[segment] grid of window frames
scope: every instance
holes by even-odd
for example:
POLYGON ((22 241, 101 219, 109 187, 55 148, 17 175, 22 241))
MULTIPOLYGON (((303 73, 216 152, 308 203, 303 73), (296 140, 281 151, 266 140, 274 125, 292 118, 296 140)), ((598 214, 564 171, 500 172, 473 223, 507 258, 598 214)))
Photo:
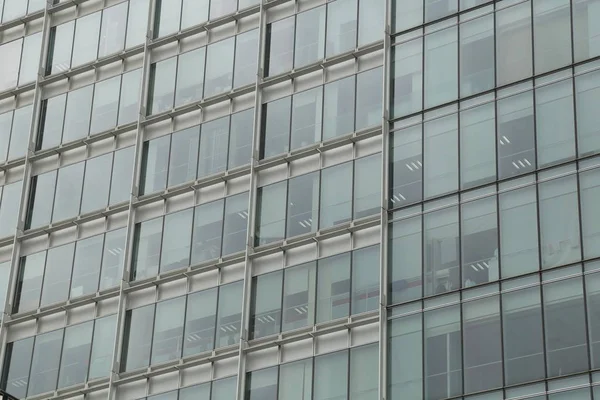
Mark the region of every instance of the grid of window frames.
POLYGON ((139 400, 228 400, 235 397, 237 378, 238 377, 234 376, 232 377, 224 378, 192 386, 188 386, 174 391, 168 392, 146 397, 139 400))
POLYGON ((248 211, 248 191, 218 200, 202 204, 195 207, 172 213, 158 218, 138 223, 135 227, 131 274, 130 280, 141 280, 171 271, 194 265, 244 251, 246 247, 246 239, 248 211))
POLYGON ((137 121, 139 110, 139 102, 138 95, 141 83, 142 70, 138 69, 80 88, 42 101, 40 111, 40 118, 36 141, 36 150, 44 150, 56 147, 60 145, 91 136, 137 121))
POLYGON ((108 377, 111 368, 112 358, 112 346, 116 332, 117 315, 115 314, 86 322, 12 342, 7 344, 4 367, 2 375, 2 386, 6 391, 19 398, 29 397, 101 378, 108 377))
POLYGON ((250 339, 255 339, 274 334, 310 326, 360 313, 378 309, 379 299, 379 246, 376 245, 329 257, 297 266, 289 267, 284 270, 253 277, 250 307, 250 339))
POLYGON ((378 394, 378 343, 355 347, 348 350, 321 355, 316 357, 283 364, 269 368, 248 372, 246 382, 245 400, 318 400, 341 399, 364 400, 376 399, 378 394))
POLYGON ((148 194, 228 170, 243 166, 249 165, 252 154, 252 128, 254 113, 254 109, 250 109, 214 120, 152 140, 144 142, 143 149, 142 170, 140 180, 140 194, 148 194))
POLYGON ((323 229, 379 213, 381 192, 381 154, 375 154, 348 162, 258 188, 256 214, 255 241, 254 245, 258 246, 323 229))
POLYGON ((121 354, 121 371, 130 371, 210 351, 226 346, 239 344, 241 324, 242 294, 243 286, 242 280, 216 287, 126 311, 123 344, 123 350, 121 354))
POLYGON ((46 307, 72 299, 87 295, 93 295, 100 291, 118 286, 121 280, 124 256, 126 228, 122 228, 49 249, 44 251, 21 257, 17 284, 12 313, 19 313, 46 307))
POLYGON ((331 139, 381 124, 382 68, 376 68, 352 76, 331 82, 324 85, 264 104, 262 108, 262 121, 260 158, 267 158, 301 148, 314 143, 331 139))
POLYGON ((134 156, 134 147, 127 147, 122 149, 35 176, 31 180, 26 223, 26 229, 33 229, 48 225, 49 223, 61 221, 128 201, 130 197, 131 177, 133 172, 134 156))
POLYGON ((59 73, 121 51, 145 43, 148 11, 150 0, 129 0, 102 10, 51 28, 50 33, 45 75, 59 73))

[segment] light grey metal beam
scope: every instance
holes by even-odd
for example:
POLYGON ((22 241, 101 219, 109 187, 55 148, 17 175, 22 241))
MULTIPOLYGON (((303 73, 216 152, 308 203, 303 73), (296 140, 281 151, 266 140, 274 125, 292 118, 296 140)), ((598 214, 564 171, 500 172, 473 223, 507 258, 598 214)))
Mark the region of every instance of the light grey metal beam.
POLYGON ((246 357, 245 349, 248 344, 249 324, 252 272, 252 261, 250 257, 254 244, 254 234, 258 172, 256 168, 259 158, 262 105, 262 93, 261 86, 264 74, 264 57, 266 37, 266 17, 265 0, 260 0, 259 21, 259 44, 258 48, 253 126, 252 149, 252 155, 250 163, 250 174, 248 208, 248 215, 245 258, 244 263, 244 276, 240 330, 240 338, 236 395, 236 400, 244 400, 245 391, 246 357))

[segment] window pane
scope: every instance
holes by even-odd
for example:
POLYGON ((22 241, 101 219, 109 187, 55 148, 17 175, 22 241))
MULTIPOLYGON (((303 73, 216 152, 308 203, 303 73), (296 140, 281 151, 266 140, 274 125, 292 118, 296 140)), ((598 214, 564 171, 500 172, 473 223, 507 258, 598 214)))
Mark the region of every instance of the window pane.
POLYGON ((316 232, 318 225, 319 203, 319 172, 312 173, 293 178, 289 180, 288 194, 287 219, 287 233, 286 237, 291 237, 311 232, 316 232))
POLYGON ((163 218, 158 218, 151 220, 136 224, 135 228, 134 243, 132 266, 132 280, 139 280, 157 275, 159 266, 160 247, 163 223, 163 218))
POLYGON ((86 162, 81 207, 81 214, 104 208, 107 206, 110 187, 110 180, 113 157, 113 153, 104 155, 91 159, 86 162))
POLYGON ((230 117, 224 117, 219 119, 205 123, 201 126, 200 137, 200 153, 198 161, 198 178, 200 178, 220 172, 225 170, 227 165, 227 157, 230 117))
POLYGON ((58 176, 56 186, 56 192, 52 217, 53 222, 58 221, 77 216, 79 212, 81 196, 83 184, 83 178, 85 165, 84 161, 76 164, 65 167, 58 170, 58 176))
POLYGON ((294 53, 294 43, 295 21, 295 17, 290 17, 272 23, 267 26, 267 45, 266 49, 267 57, 265 64, 265 76, 273 76, 292 69, 294 53))
POLYGON ((392 48, 392 80, 390 94, 392 101, 392 115, 395 118, 422 110, 422 80, 423 76, 422 65, 423 50, 422 45, 422 38, 397 45, 392 48))
POLYGON ((148 13, 150 0, 129 0, 129 8, 127 28, 126 49, 136 45, 144 43, 147 31, 148 17, 148 13))
POLYGON ((204 22, 208 20, 209 4, 209 0, 183 0, 181 20, 181 28, 182 30, 204 22))
MULTIPOLYGON (((423 0, 392 0, 391 6, 392 14, 392 28, 393 32, 400 32, 422 24, 424 15, 423 4, 423 0)), ((364 2, 364 0, 360 3, 364 2)))
POLYGON ((425 294, 428 295, 438 294, 458 289, 460 284, 459 257, 460 251, 458 209, 457 207, 452 207, 425 214, 423 223, 425 231, 424 236, 425 243, 424 264, 424 272, 425 294))
POLYGON ((378 372, 379 368, 379 359, 378 344, 358 347, 350 349, 350 400, 377 400, 378 396, 379 376, 378 372))
POLYGON ((577 0, 572 3, 573 11, 573 31, 574 35, 573 40, 574 48, 575 62, 580 61, 600 55, 600 31, 598 31, 598 26, 595 22, 600 18, 600 9, 598 0, 577 0))
POLYGON ((184 341, 183 348, 183 357, 214 349, 214 341, 217 303, 217 288, 210 289, 188 295, 186 316, 184 341))
POLYGON ((236 0, 221 0, 217 1, 211 1, 210 16, 210 20, 216 19, 228 14, 230 14, 236 11, 237 5, 236 0))
POLYGON ((263 105, 263 111, 261 138, 261 151, 260 158, 266 158, 289 151, 289 143, 291 112, 291 97, 287 97, 263 105))
POLYGON ((241 166, 249 164, 252 156, 252 135, 254 123, 254 109, 251 109, 231 115, 231 121, 229 142, 228 161, 228 169, 232 169, 241 166))
POLYGON ((71 243, 62 246, 49 249, 47 254, 46 265, 43 284, 41 302, 41 307, 59 302, 65 301, 68 298, 70 285, 75 243, 71 243))
POLYGON ((121 279, 125 259, 124 256, 126 228, 120 229, 105 233, 105 238, 103 250, 101 275, 100 280, 100 290, 106 289, 118 285, 121 279))
POLYGON ((305 12, 300 13, 296 17, 296 25, 295 54, 294 67, 298 68, 317 61, 324 58, 325 42, 325 19, 326 11, 325 7, 321 6, 305 12))
POLYGON ((460 25, 460 93, 461 97, 470 95, 486 91, 494 87, 495 80, 494 51, 495 36, 494 35, 494 15, 488 15, 481 18, 478 18, 460 25))
POLYGON ((10 343, 6 347, 5 365, 6 382, 5 387, 7 392, 14 396, 18 396, 18 398, 25 398, 29 381, 29 375, 31 363, 31 359, 33 350, 34 337, 29 338, 10 343))
POLYGON ((538 254, 538 245, 536 191, 534 186, 508 192, 499 195, 500 223, 500 239, 502 278, 524 274, 539 269, 538 254))
POLYGON ((19 274, 16 290, 15 299, 13 307, 13 313, 27 311, 37 309, 39 305, 46 255, 46 251, 29 255, 20 259, 19 274))
POLYGON ((121 371, 130 371, 148 366, 150 359, 151 350, 152 330, 150 328, 153 324, 155 312, 155 305, 152 304, 147 306, 127 311, 125 318, 125 323, 122 354, 121 371))
POLYGON ((462 358, 460 306, 456 305, 426 312, 424 316, 425 339, 424 354, 426 380, 425 387, 425 396, 429 399, 440 399, 459 395, 462 391, 462 358))
POLYGON ((232 90, 232 81, 234 69, 234 38, 230 38, 210 45, 207 48, 204 96, 206 98, 221 93, 232 90))
POLYGON ((48 201, 49 199, 54 197, 54 191, 56 183, 56 171, 52 171, 32 178, 31 189, 29 201, 28 220, 27 229, 31 228, 35 228, 49 224, 51 219, 52 205, 52 201, 48 201))
MULTIPOLYGON (((582 278, 577 277, 543 285, 544 318, 546 341, 546 356, 548 376, 553 377, 584 371, 588 369, 588 351, 587 344, 585 314, 583 297, 582 278)), ((555 272, 560 273, 564 271, 559 270, 555 272)))
POLYGON ((353 50, 356 48, 357 27, 357 4, 358 0, 338 0, 327 4, 327 44, 326 53, 327 57, 353 50))
POLYGON ((378 309, 379 301, 379 274, 380 256, 379 245, 377 245, 354 251, 352 255, 352 307, 351 314, 357 314, 378 309))
POLYGON ((171 139, 171 135, 167 135, 144 143, 143 148, 142 170, 140 180, 140 193, 145 194, 152 193, 166 188, 168 174, 169 156, 170 145, 171 139))
POLYGON ((156 314, 154 324, 154 329, 151 364, 155 364, 177 359, 181 357, 183 344, 182 341, 183 337, 186 297, 182 296, 174 299, 157 303, 156 308, 156 314))
POLYGON ((212 387, 212 391, 211 400, 228 400, 232 399, 236 397, 236 389, 237 377, 227 378, 218 380, 213 382, 212 387))
MULTIPOLYGON (((211 383, 210 382, 203 384, 179 389, 179 400, 210 400, 211 388, 211 383)), ((208 5, 206 5, 207 9, 208 11, 208 5)))
POLYGON ((87 63, 97 58, 98 44, 99 36, 100 32, 101 12, 97 12, 90 15, 80 18, 76 20, 74 41, 73 46, 73 55, 71 65, 73 67, 87 63))
POLYGON ((463 303, 463 329, 464 369, 464 393, 470 393, 502 387, 502 338, 500 316, 500 308, 499 295, 478 300, 463 303))
POLYGON ((348 354, 346 350, 332 354, 316 357, 315 358, 314 387, 314 400, 339 400, 347 398, 348 372, 348 354))
MULTIPOLYGON (((544 357, 540 290, 538 286, 524 289, 503 293, 502 298, 503 323, 504 369, 506 383, 511 385, 544 378, 545 373, 544 366, 544 357)), ((530 283, 528 279, 524 284, 530 283)))
POLYGON ((458 6, 456 0, 425 0, 425 22, 429 22, 443 17, 454 13, 458 11, 458 6))
POLYGON ((193 181, 196 177, 196 171, 200 136, 199 127, 197 126, 185 130, 173 133, 171 143, 169 162, 168 187, 175 186, 186 182, 193 181))
POLYGON ((98 286, 104 240, 104 235, 98 235, 76 242, 76 246, 71 285, 70 296, 72 298, 88 294, 94 293, 98 290, 98 286))
POLYGON ((40 124, 37 141, 36 149, 48 149, 59 145, 61 141, 66 103, 66 93, 43 101, 41 107, 40 124))
POLYGON ((2 201, 0 205, 0 237, 3 237, 15 234, 15 230, 17 223, 19 210, 21 199, 22 181, 3 186, 2 201))
POLYGON ((353 166, 352 161, 339 165, 321 170, 320 218, 319 222, 321 230, 336 225, 350 221, 352 218, 352 192, 353 166))
POLYGON ((421 216, 392 223, 389 228, 389 250, 388 265, 390 300, 392 304, 412 300, 422 297, 422 276, 421 278, 422 259, 421 250, 422 244, 421 235, 422 237, 421 216))
POLYGON ((40 31, 39 33, 31 35, 25 37, 23 43, 23 50, 21 58, 19 77, 19 85, 26 83, 35 81, 36 79, 39 66, 40 51, 42 40, 42 34, 40 31))
POLYGON ((2 22, 7 22, 22 16, 26 15, 27 11, 27 1, 21 0, 5 0, 4 11, 2 18, 2 22))
POLYGON ((358 46, 362 46, 366 44, 380 40, 382 40, 383 36, 380 27, 384 26, 385 10, 385 0, 368 1, 362 0, 359 3, 358 39, 358 46))
POLYGON ((92 103, 93 85, 89 85, 80 89, 75 90, 68 93, 65 121, 62 142, 65 143, 86 137, 88 134, 90 122, 90 116, 92 103))
POLYGON ((548 1, 532 0, 534 17, 535 68, 535 74, 543 73, 563 66, 571 63, 571 36, 570 1, 566 0, 554 0, 548 1))
POLYGON ((365 128, 381 124, 382 118, 382 83, 383 69, 380 67, 361 73, 357 75, 356 114, 356 123, 355 130, 358 131, 365 128))
MULTIPOLYGON (((10 260, 0 264, 0 310, 5 310, 5 301, 7 294, 9 283, 9 276, 11 268, 10 260)), ((2 318, 0 316, 0 321, 2 318)))
POLYGON ((321 140, 321 132, 323 105, 322 106, 323 96, 323 90, 321 86, 298 94, 293 96, 292 112, 291 139, 291 151, 312 144, 321 140))
POLYGON ((458 190, 458 119, 456 114, 448 116, 430 121, 424 123, 424 194, 425 198, 433 197, 458 190))
POLYGON ((258 188, 257 197, 256 233, 255 244, 257 246, 280 240, 284 238, 285 228, 286 204, 287 180, 276 184, 258 188))
POLYGON ((581 216, 584 255, 586 259, 589 258, 600 256, 600 210, 597 206, 600 202, 600 169, 594 169, 589 171, 580 173, 580 190, 581 216))
POLYGON ((312 325, 314 323, 315 311, 316 270, 316 262, 313 262, 287 269, 283 272, 285 273, 283 293, 283 320, 282 331, 287 331, 312 325))
POLYGON ((539 184, 539 211, 540 239, 542 262, 542 268, 548 268, 573 262, 581 259, 581 252, 579 230, 579 215, 576 177, 573 175, 545 182, 539 184))
POLYGON ((132 122, 137 121, 139 112, 139 94, 141 82, 142 71, 141 69, 137 69, 122 75, 122 79, 121 88, 119 108, 118 125, 121 125, 132 122))
POLYGON ((575 158, 575 141, 573 103, 573 87, 572 80, 568 79, 551 85, 538 88, 535 93, 536 111, 537 154, 539 166, 541 167, 575 158))
POLYGON ((247 237, 248 211, 248 191, 234 196, 228 197, 225 204, 224 230, 223 237, 223 247, 222 254, 224 256, 245 250, 247 237))
POLYGON ((48 55, 48 61, 46 69, 46 75, 62 72, 70 69, 73 44, 73 40, 75 25, 75 21, 70 21, 70 22, 59 25, 52 29, 50 33, 50 41, 48 55))
POLYGON ((354 113, 355 101, 354 97, 355 89, 355 77, 352 76, 347 78, 332 82, 325 85, 324 92, 323 140, 325 140, 350 133, 354 131, 354 113))
POLYGON ((124 45, 126 29, 126 23, 128 8, 128 3, 123 3, 103 10, 102 19, 102 23, 100 33, 100 41, 98 55, 99 58, 121 51, 124 45))
POLYGON ((234 73, 234 87, 239 87, 256 82, 257 70, 257 61, 259 33, 258 28, 253 30, 236 36, 235 66, 234 73))
MULTIPOLYGON (((225 346, 237 344, 240 339, 241 319, 242 297, 243 283, 240 281, 219 287, 219 296, 217 320, 216 339, 215 347, 218 348, 225 346)), ((223 397, 223 400, 228 400, 230 397, 223 397)), ((214 385, 213 387, 213 396, 214 394, 214 385)))
POLYGON ((350 304, 350 264, 351 262, 350 253, 343 254, 323 259, 318 262, 317 295, 317 323, 328 321, 339 318, 347 317, 349 314, 350 304))
MULTIPOLYGON (((600 273, 591 274, 585 275, 585 281, 587 308, 588 332, 590 343, 591 368, 596 368, 600 363, 600 314, 600 273)), ((586 268, 591 265, 597 268, 597 264, 586 264, 586 268)))
POLYGON ((279 377, 278 400, 310 400, 312 391, 312 358, 309 359, 280 365, 279 377))
POLYGON ((196 264, 213 259, 217 259, 221 254, 221 248, 223 216, 223 199, 217 201, 201 205, 195 208, 192 253, 192 264, 196 264))
POLYGON ((497 102, 497 107, 498 119, 497 124, 498 132, 498 171, 500 179, 509 177, 529 172, 534 170, 536 164, 535 147, 535 137, 534 139, 535 126, 533 104, 533 92, 528 92, 522 94, 502 99, 497 102))
POLYGON ((13 120, 11 138, 8 156, 8 159, 11 160, 24 157, 27 151, 29 143, 29 138, 32 114, 32 105, 24 107, 15 110, 13 120))
POLYGON ((418 124, 395 132, 390 136, 391 156, 391 164, 389 172, 390 176, 390 199, 393 208, 416 202, 421 200, 423 195, 422 140, 422 125, 418 124))
MULTIPOLYGON (((451 101, 457 98, 458 94, 458 57, 457 53, 458 27, 453 27, 425 36, 425 107, 428 108, 451 101)), ((441 2, 436 2, 438 7, 441 2)))
POLYGON ((107 377, 109 374, 112 362, 113 348, 115 339, 116 321, 116 315, 113 315, 95 320, 93 339, 90 362, 89 377, 90 380, 102 377, 107 377))
MULTIPOLYGON (((12 111, 0 114, 0 131, 6 133, 0 136, 0 163, 4 163, 6 161, 7 157, 10 138, 10 133, 12 125, 13 113, 12 111)), ((42 122, 40 122, 40 126, 42 126, 42 122)), ((41 106, 43 108, 43 102, 41 106)))
POLYGON ((105 131, 115 127, 117 123, 118 103, 119 92, 121 84, 121 75, 95 84, 94 101, 92 109, 92 114, 90 134, 93 134, 105 131))
POLYGON ((29 386, 27 396, 32 396, 54 390, 56 388, 59 369, 59 364, 63 339, 63 329, 36 336, 31 368, 29 386))
POLYGON ((17 86, 17 82, 20 62, 23 39, 19 39, 0 46, 0 57, 3 61, 2 66, 0 69, 0 91, 4 91, 8 89, 11 89, 17 86))
POLYGON ((463 271, 462 272, 462 281, 463 287, 469 287, 478 284, 499 280, 498 236, 496 196, 492 196, 461 204, 461 246, 463 271))
POLYGON ((58 388, 62 388, 85 382, 87 374, 90 358, 90 352, 92 339, 93 325, 93 321, 65 328, 64 340, 59 377, 58 388))
POLYGON ((205 62, 205 47, 181 54, 178 58, 177 75, 175 98, 175 106, 177 106, 202 99, 202 94, 204 82, 204 76, 203 74, 205 62))
POLYGON ((162 253, 160 267, 161 273, 189 266, 190 262, 190 253, 192 229, 193 209, 190 208, 176 213, 166 215, 164 223, 164 232, 161 249, 162 253))
POLYGON ((148 115, 162 112, 173 108, 173 104, 174 98, 177 60, 177 56, 151 65, 150 74, 150 80, 148 98, 148 115))
POLYGON ((109 204, 115 204, 129 200, 131 191, 131 184, 133 172, 134 152, 134 146, 114 152, 114 161, 112 174, 109 204))
POLYGON ((247 375, 245 400, 277 400, 278 367, 276 366, 271 368, 249 372, 247 375))
POLYGON ((359 159, 355 161, 354 176, 354 218, 356 219, 372 215, 379 212, 381 205, 381 154, 375 154, 375 155, 359 159))
POLYGON ((526 2, 497 11, 496 16, 496 57, 497 87, 526 78, 532 75, 533 71, 532 62, 532 41, 531 37, 532 33, 531 20, 531 4, 526 2))
POLYGON ((278 333, 280 331, 281 319, 282 285, 283 274, 281 270, 280 271, 258 276, 252 279, 252 291, 250 309, 250 339, 255 339, 278 333))
POLYGON ((174 33, 179 31, 181 11, 181 0, 156 0, 156 10, 154 36, 156 37, 160 37, 174 33))
POLYGON ((577 109, 576 107, 577 117, 578 151, 580 156, 596 153, 600 151, 600 117, 597 112, 596 104, 600 104, 600 71, 592 72, 575 77, 577 109))
MULTIPOLYGON (((460 177, 461 187, 464 189, 483 184, 493 181, 496 176, 496 156, 495 133, 496 126, 495 115, 495 103, 488 104, 466 110, 460 113, 460 177)), ((501 139, 500 144, 510 145, 503 139, 501 139)))
POLYGON ((423 347, 422 314, 418 313, 412 315, 392 320, 389 321, 388 336, 388 346, 389 350, 388 363, 388 386, 387 390, 389 399, 398 400, 405 397, 412 398, 422 398, 423 386, 423 347))

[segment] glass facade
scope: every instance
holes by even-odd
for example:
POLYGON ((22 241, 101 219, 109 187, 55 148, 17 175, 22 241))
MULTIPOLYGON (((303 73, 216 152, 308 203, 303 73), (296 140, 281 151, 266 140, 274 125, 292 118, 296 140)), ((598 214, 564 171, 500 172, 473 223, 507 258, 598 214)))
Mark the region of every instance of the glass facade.
POLYGON ((30 400, 600 400, 600 2, 593 0, 0 0, 0 391, 30 400))

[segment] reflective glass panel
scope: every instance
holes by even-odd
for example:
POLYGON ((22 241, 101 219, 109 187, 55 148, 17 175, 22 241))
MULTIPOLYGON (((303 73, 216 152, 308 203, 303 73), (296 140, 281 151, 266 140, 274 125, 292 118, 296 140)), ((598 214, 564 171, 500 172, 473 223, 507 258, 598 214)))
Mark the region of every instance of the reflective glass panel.
POLYGON ((104 235, 99 235, 77 241, 73 266, 72 279, 70 293, 71 298, 88 294, 95 293, 98 289, 98 285, 100 273, 103 247, 104 241, 104 235))
POLYGON ((203 204, 195 208, 192 248, 192 264, 197 264, 209 260, 218 258, 221 254, 223 216, 223 199, 217 201, 203 204))
POLYGON ((283 181, 276 184, 258 188, 257 198, 256 233, 255 244, 256 246, 276 241, 283 239, 285 232, 287 181, 283 181))
POLYGON ((154 332, 152 340, 152 349, 151 364, 155 364, 180 358, 182 353, 186 297, 182 296, 177 298, 157 303, 154 324, 154 332))
POLYGON ((64 334, 64 340, 59 375, 58 388, 66 387, 85 382, 89 365, 92 340, 92 335, 94 322, 90 321, 85 323, 67 327, 64 334))
POLYGON ((135 228, 132 267, 132 280, 148 278, 157 275, 159 266, 160 247, 163 224, 163 218, 157 218, 152 220, 136 224, 135 228))
POLYGON ((267 58, 265 62, 265 76, 273 76, 292 69, 294 56, 294 43, 295 21, 295 17, 290 17, 272 23, 267 26, 267 51, 266 49, 267 58))
POLYGON ((121 356, 121 371, 130 371, 148 366, 150 359, 151 350, 152 332, 150 328, 153 324, 155 312, 155 305, 151 304, 143 307, 127 311, 125 318, 125 324, 123 342, 123 348, 121 356))
POLYGON ((204 47, 199 49, 187 52, 182 54, 178 57, 177 78, 175 93, 175 106, 177 106, 202 99, 204 80, 204 69, 206 48, 204 47))
POLYGON ((111 231, 106 233, 103 250, 101 275, 100 278, 100 290, 116 286, 119 284, 125 260, 124 254, 125 244, 126 228, 111 231))
POLYGON ((99 209, 105 208, 108 203, 108 199, 110 187, 110 181, 113 159, 113 154, 109 153, 89 160, 85 163, 85 173, 83 187, 83 191, 81 203, 81 215, 99 209))
POLYGON ((253 291, 252 291, 250 307, 250 339, 255 339, 275 334, 280 331, 281 323, 281 308, 283 271, 279 271, 262 275, 253 278, 252 285, 253 291))
POLYGON ((293 95, 292 108, 291 139, 291 151, 320 141, 323 115, 323 89, 321 85, 319 87, 293 95))
POLYGON ((82 17, 76 20, 74 40, 73 45, 71 66, 74 67, 87 63, 97 58, 98 44, 100 32, 101 12, 98 12, 82 17))
POLYGON ((56 388, 59 370, 59 364, 63 339, 63 329, 62 329, 36 336, 31 366, 29 385, 27 395, 32 396, 51 391, 56 388))
POLYGON ((381 154, 374 155, 355 160, 354 179, 354 218, 356 219, 368 216, 378 212, 381 205, 381 154))
POLYGON ((101 82, 99 82, 95 85, 94 97, 91 122, 90 135, 114 128, 117 124, 118 105, 119 92, 121 84, 121 75, 101 82))
MULTIPOLYGON (((217 348, 231 345, 238 344, 240 338, 241 320, 242 297, 243 283, 240 281, 219 287, 219 297, 217 319, 216 339, 215 346, 217 348)), ((227 400, 231 397, 224 397, 223 400, 227 400)), ((213 396, 214 394, 214 384, 213 386, 213 396)))
POLYGON ((166 215, 164 223, 164 232, 162 241, 160 271, 161 273, 189 266, 190 262, 190 253, 192 230, 193 210, 192 208, 166 215))
MULTIPOLYGON (((234 38, 229 38, 216 43, 212 44, 207 47, 206 63, 204 97, 206 98, 221 93, 232 90, 232 83, 234 68, 234 38)), ((225 0, 220 1, 222 4, 225 0)))
POLYGON ((124 46, 127 21, 128 3, 125 2, 103 10, 102 17, 102 21, 100 33, 100 40, 98 54, 99 58, 121 51, 124 46))
POLYGON ((205 123, 201 126, 200 137, 200 146, 198 162, 198 176, 199 178, 214 174, 225 170, 227 165, 228 141, 230 120, 229 116, 205 123))
POLYGON ((312 391, 313 359, 309 359, 280 365, 279 377, 278 400, 310 400, 312 391))
POLYGON ((256 82, 257 70, 257 61, 259 33, 259 29, 256 29, 236 36, 235 66, 234 71, 234 87, 239 87, 256 82))
POLYGON ((332 82, 325 85, 324 89, 323 134, 323 139, 325 140, 346 134, 354 131, 355 83, 355 77, 352 76, 347 78, 332 82))
POLYGON ((64 143, 83 138, 87 136, 89 129, 94 85, 91 85, 75 90, 68 93, 64 128, 62 142, 64 143))
POLYGON ((352 205, 353 163, 349 162, 343 164, 324 169, 321 172, 320 214, 319 223, 320 228, 322 229, 350 221, 352 218, 352 205))
POLYGON ((350 307, 350 268, 351 260, 350 253, 345 253, 340 255, 319 260, 318 264, 317 291, 317 323, 345 317, 349 315, 350 307))
POLYGON ((283 318, 282 331, 286 331, 312 325, 314 323, 315 313, 316 272, 316 262, 311 262, 306 264, 286 269, 284 273, 283 304, 283 318))
POLYGON ((168 187, 174 186, 194 180, 196 176, 197 161, 200 136, 199 128, 197 126, 185 130, 173 133, 171 141, 168 175, 168 187))
POLYGON ((4 367, 5 369, 3 376, 5 390, 15 396, 22 398, 26 397, 27 388, 29 381, 29 376, 34 340, 34 336, 11 343, 7 343, 4 367))
POLYGON ((19 278, 16 289, 15 298, 12 311, 14 313, 38 309, 40 297, 46 257, 46 252, 44 251, 23 257, 21 257, 19 267, 19 278))
POLYGON ((183 350, 183 357, 207 351, 212 350, 214 346, 214 342, 217 302, 217 288, 206 290, 188 295, 183 350))
POLYGON ((42 307, 51 304, 64 301, 68 298, 71 279, 71 274, 73 262, 75 242, 69 244, 49 249, 47 255, 45 272, 42 290, 41 303, 42 307))
POLYGON ((173 57, 168 59, 151 65, 150 74, 150 83, 148 97, 148 115, 162 112, 173 108, 173 104, 175 92, 175 85, 177 61, 177 57, 173 57))
POLYGON ((326 55, 328 57, 348 51, 352 50, 356 47, 357 27, 357 6, 358 0, 337 0, 327 5, 327 32, 326 55))
POLYGON ((314 393, 313 400, 347 399, 348 381, 348 353, 345 351, 331 354, 315 357, 314 385, 313 389, 314 393))
POLYGON ((113 315, 95 320, 94 330, 90 362, 89 374, 88 377, 90 380, 102 377, 107 377, 109 374, 112 362, 112 358, 116 329, 116 315, 113 315))
POLYGON ((325 24, 326 8, 322 6, 301 13, 297 15, 296 20, 295 52, 294 63, 294 67, 298 68, 317 61, 324 58, 325 46, 325 24))
POLYGON ((312 173, 289 179, 287 207, 287 232, 286 237, 290 237, 311 232, 316 232, 318 225, 319 203, 319 172, 312 173))
POLYGON ((222 253, 224 256, 245 250, 247 237, 248 211, 248 192, 239 194, 226 198, 225 206, 222 253))
POLYGON ((85 166, 85 162, 81 162, 59 169, 58 172, 54 208, 52 216, 52 222, 61 221, 79 215, 81 197, 83 185, 83 178, 85 166))

